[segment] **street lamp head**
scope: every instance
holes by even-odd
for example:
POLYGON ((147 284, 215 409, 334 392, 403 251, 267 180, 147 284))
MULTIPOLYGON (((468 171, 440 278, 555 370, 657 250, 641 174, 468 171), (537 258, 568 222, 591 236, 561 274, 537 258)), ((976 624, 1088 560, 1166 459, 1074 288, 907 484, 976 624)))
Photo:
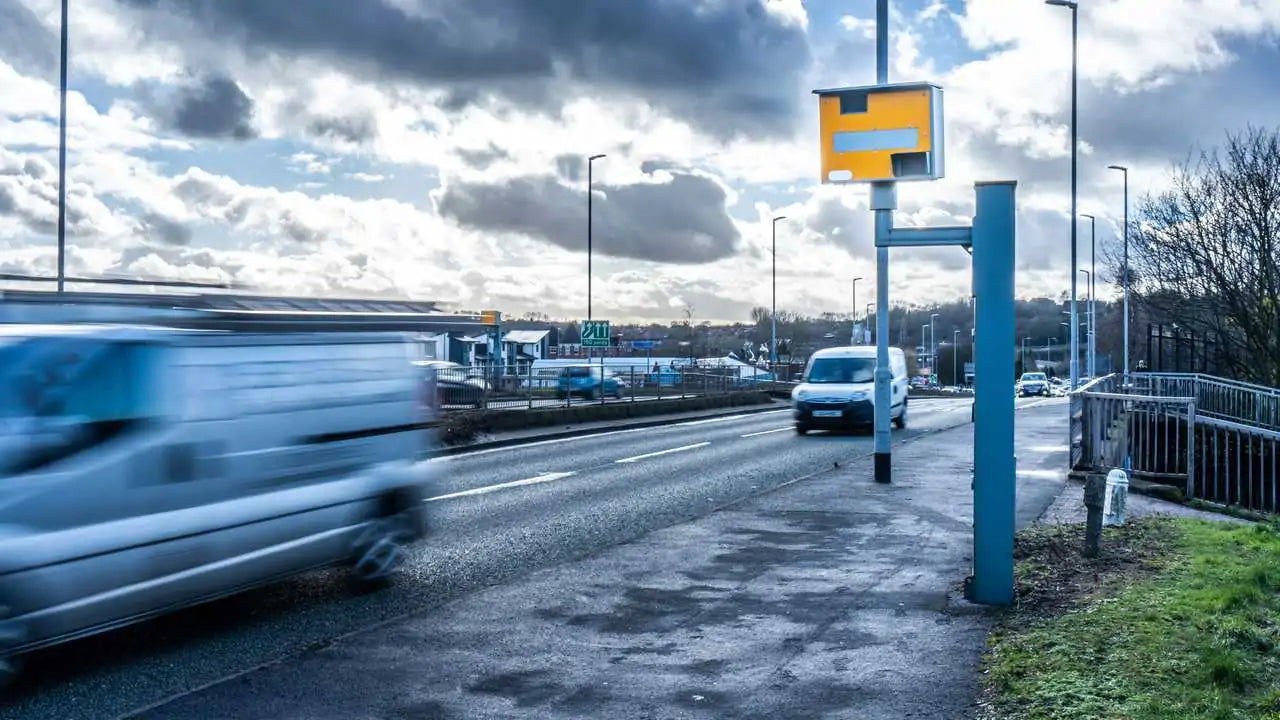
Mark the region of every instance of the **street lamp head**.
POLYGON ((589 162, 606 157, 606 154, 596 154, 588 157, 589 162))
POLYGON ((1121 171, 1127 173, 1128 169, 1126 166, 1116 165, 1109 165, 1108 168, 1109 169, 1121 171))
POLYGON ((1077 0, 1045 0, 1047 5, 1071 8, 1073 10, 1077 9, 1078 5, 1077 0))
POLYGON ((855 281, 860 281, 864 279, 863 277, 856 277, 852 279, 855 281))
POLYGON ((781 220, 787 219, 787 216, 776 216, 771 219, 775 223, 781 220))
POLYGON ((1081 217, 1089 219, 1092 221, 1096 221, 1096 217, 1094 215, 1090 214, 1086 214, 1082 213, 1081 217))

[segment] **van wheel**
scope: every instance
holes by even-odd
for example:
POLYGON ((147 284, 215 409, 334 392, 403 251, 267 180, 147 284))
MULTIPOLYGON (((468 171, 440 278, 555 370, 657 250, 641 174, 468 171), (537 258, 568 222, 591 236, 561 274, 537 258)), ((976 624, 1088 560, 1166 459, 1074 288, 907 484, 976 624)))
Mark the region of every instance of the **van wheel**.
POLYGON ((904 402, 902 410, 898 417, 893 419, 893 424, 899 429, 905 429, 907 425, 907 404, 904 402))
POLYGON ((23 665, 23 657, 10 649, 16 647, 24 641, 26 635, 21 626, 15 621, 6 620, 9 613, 9 607, 5 605, 0 605, 0 694, 12 686, 21 673, 23 665))
POLYGON ((403 560, 405 544, 415 537, 413 522, 407 511, 399 514, 374 520, 359 537, 354 545, 354 563, 352 567, 352 578, 358 587, 371 587, 385 583, 403 560))
POLYGON ((797 434, 803 436, 808 434, 809 428, 803 425, 796 425, 795 430, 797 434))

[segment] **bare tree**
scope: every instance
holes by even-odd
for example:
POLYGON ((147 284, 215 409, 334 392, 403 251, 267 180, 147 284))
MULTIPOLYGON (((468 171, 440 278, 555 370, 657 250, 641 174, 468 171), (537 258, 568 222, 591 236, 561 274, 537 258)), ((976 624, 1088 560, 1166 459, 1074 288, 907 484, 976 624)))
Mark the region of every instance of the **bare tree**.
MULTIPOLYGON (((1130 278, 1132 299, 1153 317, 1175 324, 1215 343, 1217 368, 1237 378, 1280 387, 1280 146, 1280 130, 1249 129, 1242 133, 1229 135, 1224 149, 1204 152, 1175 168, 1171 190, 1142 199, 1130 228, 1130 278)), ((1124 268, 1116 262, 1116 277, 1123 277, 1124 268)))

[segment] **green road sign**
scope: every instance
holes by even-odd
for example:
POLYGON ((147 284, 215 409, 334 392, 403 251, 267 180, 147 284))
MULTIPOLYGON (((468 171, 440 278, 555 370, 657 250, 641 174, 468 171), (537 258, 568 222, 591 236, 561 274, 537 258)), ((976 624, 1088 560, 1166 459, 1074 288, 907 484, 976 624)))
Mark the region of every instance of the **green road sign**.
POLYGON ((581 333, 581 345, 584 347, 609 347, 611 344, 611 329, 610 322, 606 320, 583 321, 581 333))

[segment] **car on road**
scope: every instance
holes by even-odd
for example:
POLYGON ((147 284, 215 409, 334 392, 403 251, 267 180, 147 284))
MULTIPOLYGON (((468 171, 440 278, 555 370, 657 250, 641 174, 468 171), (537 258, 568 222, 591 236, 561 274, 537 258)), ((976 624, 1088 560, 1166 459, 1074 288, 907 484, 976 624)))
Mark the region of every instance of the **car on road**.
POLYGON ((1017 394, 1022 397, 1037 396, 1043 396, 1048 397, 1052 396, 1051 386, 1048 378, 1045 373, 1037 372, 1029 372, 1022 375, 1017 384, 1017 394))
POLYGON ((415 344, 411 336, 382 332, 251 333, 127 327, 0 325, 0 685, 15 676, 23 653, 119 627, 180 608, 240 592, 312 568, 343 564, 360 584, 384 582, 403 555, 403 547, 426 534, 424 497, 433 468, 418 460, 434 451, 437 415, 433 373, 414 364, 415 344))
POLYGON ((562 399, 578 396, 591 400, 601 397, 612 397, 620 400, 623 395, 623 388, 617 377, 606 373, 603 367, 595 365, 574 365, 562 368, 558 377, 557 396, 562 399))
MULTIPOLYGON (((849 346, 818 350, 810 358, 800 382, 792 392, 793 413, 796 433, 803 435, 814 429, 851 429, 870 426, 874 423, 874 382, 877 350, 875 346, 849 346)), ((905 355, 900 348, 889 348, 890 369, 892 374, 890 394, 891 399, 890 414, 894 425, 905 429, 908 415, 908 381, 905 355)))
POLYGON ((434 370, 439 403, 443 406, 463 406, 482 409, 491 388, 488 382, 480 373, 478 369, 466 367, 454 362, 434 360, 418 361, 418 366, 434 370))

